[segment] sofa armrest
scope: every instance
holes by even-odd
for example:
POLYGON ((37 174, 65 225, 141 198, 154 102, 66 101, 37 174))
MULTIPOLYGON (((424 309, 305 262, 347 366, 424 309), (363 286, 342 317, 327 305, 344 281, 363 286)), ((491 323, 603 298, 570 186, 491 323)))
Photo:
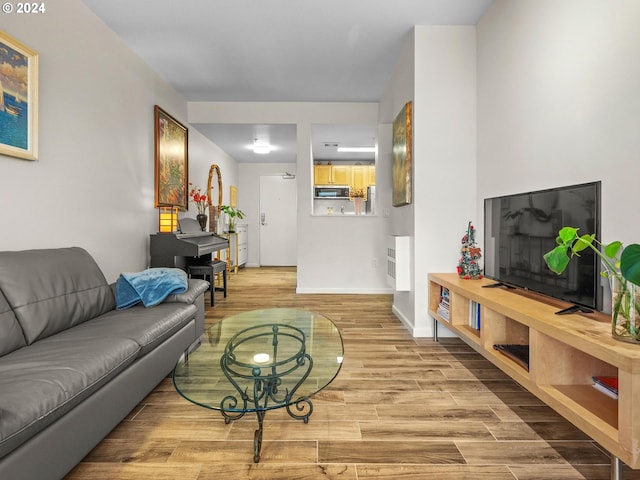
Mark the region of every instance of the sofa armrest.
POLYGON ((208 290, 210 285, 208 281, 197 279, 188 279, 188 289, 184 293, 169 295, 164 301, 164 303, 190 303, 195 305, 197 309, 195 320, 196 322, 196 342, 199 338, 204 333, 205 317, 205 310, 204 293, 208 290))
POLYGON ((188 279, 188 290, 182 293, 169 295, 164 301, 164 303, 194 303, 198 297, 206 292, 209 288, 209 282, 198 279, 188 279))
MULTIPOLYGON (((196 322, 196 337, 198 338, 204 333, 205 315, 204 294, 209 288, 209 282, 198 279, 188 279, 188 287, 186 291, 182 293, 169 295, 162 303, 183 303, 194 304, 197 308, 195 320, 196 322)), ((109 285, 110 286, 115 299, 116 289, 115 283, 109 285)))

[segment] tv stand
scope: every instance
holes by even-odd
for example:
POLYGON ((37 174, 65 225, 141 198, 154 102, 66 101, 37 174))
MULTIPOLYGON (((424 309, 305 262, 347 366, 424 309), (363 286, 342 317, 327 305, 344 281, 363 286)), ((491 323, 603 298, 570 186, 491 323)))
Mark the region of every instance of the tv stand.
POLYGON ((595 312, 591 309, 583 306, 577 305, 572 305, 556 312, 555 311, 555 315, 567 315, 575 313, 591 313, 595 312))
POLYGON ((508 289, 515 289, 517 288, 513 286, 503 282, 499 282, 499 281, 496 283, 484 285, 483 284, 483 288, 495 288, 504 287, 508 289))
POLYGON ((512 291, 496 288, 483 288, 492 284, 490 279, 464 280, 454 273, 446 274, 428 274, 429 315, 457 335, 514 380, 553 409, 611 453, 611 480, 621 479, 620 460, 633 469, 640 469, 640 420, 634 400, 640 398, 640 353, 639 346, 614 340, 611 335, 611 317, 597 311, 586 316, 573 308, 560 320, 555 311, 569 304, 551 304, 531 295, 514 295, 512 291), (611 398, 593 387, 592 375, 619 377, 619 399, 611 398), (504 344, 528 347, 529 369, 493 348, 504 344), (479 304, 479 322, 470 322, 471 301, 479 304), (448 308, 437 309, 446 299, 448 308), (443 295, 443 289, 448 290, 448 295, 443 295))

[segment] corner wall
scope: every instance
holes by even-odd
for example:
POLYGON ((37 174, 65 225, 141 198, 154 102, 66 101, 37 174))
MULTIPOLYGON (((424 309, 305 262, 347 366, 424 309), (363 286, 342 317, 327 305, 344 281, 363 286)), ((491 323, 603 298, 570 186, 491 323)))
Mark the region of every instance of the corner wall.
MULTIPOLYGON (((468 220, 475 222, 476 93, 475 60, 475 27, 463 26, 417 26, 402 55, 390 85, 381 102, 380 123, 391 123, 406 101, 413 100, 413 201, 411 205, 391 208, 390 234, 414 236, 412 291, 394 293, 394 312, 412 332, 414 336, 432 336, 433 324, 427 313, 427 273, 455 271, 460 252, 460 239, 466 231, 468 220)), ((391 147, 387 146, 388 157, 387 164, 391 168, 391 147)))

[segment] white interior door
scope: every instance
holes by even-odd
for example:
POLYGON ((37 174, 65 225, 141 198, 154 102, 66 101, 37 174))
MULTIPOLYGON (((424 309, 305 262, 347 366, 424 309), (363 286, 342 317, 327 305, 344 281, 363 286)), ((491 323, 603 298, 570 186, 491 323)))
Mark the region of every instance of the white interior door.
POLYGON ((260 266, 297 266, 297 183, 295 178, 283 178, 283 176, 260 176, 260 266))

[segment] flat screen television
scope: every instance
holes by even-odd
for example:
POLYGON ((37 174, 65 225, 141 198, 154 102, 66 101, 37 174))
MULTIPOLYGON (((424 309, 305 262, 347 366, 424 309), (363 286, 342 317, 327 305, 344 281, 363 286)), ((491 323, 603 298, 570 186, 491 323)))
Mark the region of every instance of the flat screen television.
POLYGON ((600 261, 591 250, 584 250, 579 257, 572 260, 563 274, 558 275, 549 270, 543 258, 544 254, 556 246, 557 233, 564 225, 579 228, 579 234, 595 233, 600 239, 600 226, 601 181, 490 198, 484 200, 484 275, 501 285, 518 287, 571 303, 577 309, 586 309, 602 310, 602 289, 600 283, 600 261))

